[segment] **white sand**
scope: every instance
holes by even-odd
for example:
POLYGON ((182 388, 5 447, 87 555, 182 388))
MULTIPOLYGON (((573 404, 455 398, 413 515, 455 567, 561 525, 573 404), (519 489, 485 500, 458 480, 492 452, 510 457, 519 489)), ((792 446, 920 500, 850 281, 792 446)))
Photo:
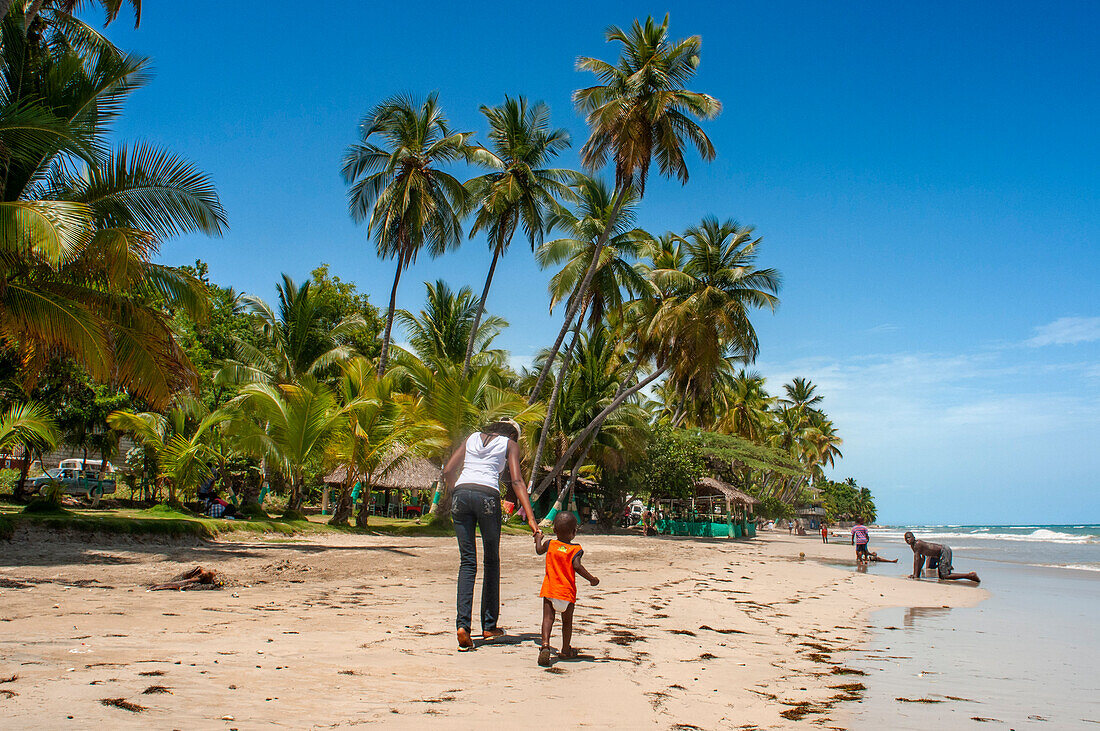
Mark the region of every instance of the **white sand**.
MULTIPOLYGON (((0 684, 0 710, 6 727, 307 728, 378 724, 400 727, 471 727, 789 728, 816 722, 838 728, 844 700, 860 694, 835 687, 865 680, 836 670, 860 668, 859 642, 866 637, 866 612, 882 606, 962 606, 980 602, 986 592, 969 586, 868 575, 822 566, 812 557, 852 558, 847 544, 823 546, 818 538, 763 534, 752 542, 581 535, 586 567, 602 579, 599 587, 580 586, 574 641, 584 658, 537 667, 542 561, 527 538, 505 535, 502 546, 502 625, 512 637, 469 653, 456 653, 453 627, 457 552, 453 539, 341 536, 272 543, 235 541, 190 546, 30 539, 23 533, 0 548, 0 681, 14 674, 18 679, 0 684), (144 587, 198 564, 217 570, 235 584, 219 591, 146 592, 144 587), (147 708, 135 713, 99 703, 117 697, 147 708), (784 718, 802 704, 808 715, 801 721, 784 718), (171 693, 143 694, 151 686, 165 686, 171 693)), ((909 556, 897 556, 899 577, 910 569, 909 556)))

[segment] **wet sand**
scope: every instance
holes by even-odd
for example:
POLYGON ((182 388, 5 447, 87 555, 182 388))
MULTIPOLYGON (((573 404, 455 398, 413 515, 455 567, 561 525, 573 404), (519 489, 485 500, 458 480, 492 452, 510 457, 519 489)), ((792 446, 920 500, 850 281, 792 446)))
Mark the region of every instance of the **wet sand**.
MULTIPOLYGON (((957 541, 953 558, 958 571, 977 571, 992 596, 975 607, 958 608, 922 605, 878 610, 871 615, 876 634, 866 644, 867 692, 861 704, 853 704, 839 718, 853 728, 936 729, 1100 729, 1100 701, 1097 697, 1100 663, 1096 629, 1096 608, 1100 603, 1100 579, 1095 572, 1005 562, 991 541, 957 541)), ((902 555, 909 550, 899 539, 879 539, 877 548, 885 554, 902 555)), ((870 572, 890 571, 890 567, 875 566, 870 572)))
POLYGON ((522 724, 648 728, 793 728, 813 721, 825 728, 844 728, 845 707, 862 696, 862 654, 871 610, 889 606, 967 606, 985 598, 985 590, 862 573, 822 565, 813 558, 851 559, 851 546, 765 533, 752 542, 581 535, 586 565, 602 580, 599 587, 580 586, 574 641, 583 656, 545 669, 536 666, 542 562, 524 536, 502 537, 502 624, 510 636, 468 654, 455 652, 453 615, 457 553, 453 539, 343 536, 272 542, 236 541, 187 545, 128 541, 66 540, 22 533, 0 547, 0 709, 7 727, 260 728, 323 728, 373 724, 401 727, 501 727, 522 724), (196 565, 216 569, 230 584, 213 591, 147 592, 146 587, 196 565))

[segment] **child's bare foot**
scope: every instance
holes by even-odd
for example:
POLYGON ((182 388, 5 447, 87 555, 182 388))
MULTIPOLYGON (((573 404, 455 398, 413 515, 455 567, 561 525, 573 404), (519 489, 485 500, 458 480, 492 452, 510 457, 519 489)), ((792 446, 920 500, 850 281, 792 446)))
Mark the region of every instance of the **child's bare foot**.
POLYGON ((551 663, 551 648, 545 645, 541 647, 538 658, 538 665, 542 667, 549 667, 551 663))
POLYGON ((487 641, 491 641, 496 639, 506 634, 504 630, 497 628, 492 629, 483 631, 483 640, 487 641))
POLYGON ((473 649, 474 645, 468 630, 464 628, 459 628, 457 631, 457 639, 459 647, 459 651, 462 652, 468 651, 473 649))
POLYGON ((564 647, 558 652, 559 658, 564 660, 568 660, 576 658, 578 654, 576 649, 571 647, 564 647))

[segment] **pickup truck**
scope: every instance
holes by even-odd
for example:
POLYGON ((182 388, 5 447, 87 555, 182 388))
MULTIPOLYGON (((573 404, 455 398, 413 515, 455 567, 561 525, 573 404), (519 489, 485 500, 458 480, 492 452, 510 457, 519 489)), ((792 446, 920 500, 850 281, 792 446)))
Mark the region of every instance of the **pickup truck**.
POLYGON ((46 471, 44 475, 27 480, 31 493, 44 494, 50 483, 56 483, 62 486, 63 494, 84 496, 94 503, 104 496, 115 493, 116 485, 114 478, 103 473, 69 468, 54 468, 46 471))

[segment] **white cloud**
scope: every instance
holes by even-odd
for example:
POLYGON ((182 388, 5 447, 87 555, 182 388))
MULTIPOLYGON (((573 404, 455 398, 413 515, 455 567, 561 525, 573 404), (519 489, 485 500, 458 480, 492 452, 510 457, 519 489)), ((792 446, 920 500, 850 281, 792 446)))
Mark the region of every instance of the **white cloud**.
POLYGON ((795 375, 811 379, 824 399, 822 406, 841 432, 843 457, 832 472, 835 478, 853 476, 872 489, 880 500, 883 520, 919 519, 955 522, 1004 520, 1026 509, 1041 513, 1058 508, 1041 500, 1079 500, 1080 478, 1091 473, 1088 441, 1100 428, 1100 395, 1089 375, 1088 364, 1053 364, 1020 358, 1021 351, 991 350, 968 354, 900 353, 801 359, 786 363, 758 363, 757 369, 768 378, 768 390, 776 395, 795 375), (1035 507, 1026 508, 1017 495, 1037 495, 1035 507))
POLYGON ((1100 317, 1063 317, 1045 325, 1036 328, 1035 335, 1026 342, 1030 345, 1036 347, 1040 346, 1074 344, 1100 340, 1100 317))

